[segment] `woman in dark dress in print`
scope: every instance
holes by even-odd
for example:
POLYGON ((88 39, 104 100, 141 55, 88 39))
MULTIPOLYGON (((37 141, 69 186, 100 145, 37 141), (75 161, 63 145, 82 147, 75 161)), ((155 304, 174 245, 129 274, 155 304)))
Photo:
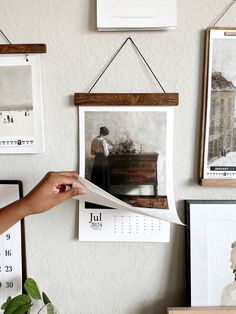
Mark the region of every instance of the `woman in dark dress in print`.
POLYGON ((109 191, 109 167, 107 157, 109 154, 109 147, 111 147, 111 142, 106 140, 105 137, 109 134, 109 130, 104 126, 103 126, 101 127, 100 128, 100 133, 97 137, 92 140, 91 147, 91 155, 94 155, 95 157, 92 170, 91 178, 91 182, 106 191, 109 191))

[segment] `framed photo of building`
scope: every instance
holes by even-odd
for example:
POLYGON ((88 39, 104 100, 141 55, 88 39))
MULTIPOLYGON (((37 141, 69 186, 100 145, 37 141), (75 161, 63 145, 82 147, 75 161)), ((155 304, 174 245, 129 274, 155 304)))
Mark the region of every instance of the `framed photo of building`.
POLYGON ((236 186, 236 93, 236 28, 209 28, 206 32, 206 42, 204 80, 203 95, 202 123, 201 132, 200 157, 200 184, 204 186, 236 186))
POLYGON ((0 55, 0 154, 5 154, 40 153, 44 152, 44 141, 43 118, 41 79, 41 61, 39 54, 29 54, 27 58, 25 54, 19 55, 8 55, 0 55))
POLYGON ((236 306, 236 211, 236 200, 232 200, 228 201, 224 200, 218 201, 187 200, 185 203, 186 221, 187 227, 186 231, 187 255, 187 294, 188 306, 195 306, 199 307, 208 306, 236 306))

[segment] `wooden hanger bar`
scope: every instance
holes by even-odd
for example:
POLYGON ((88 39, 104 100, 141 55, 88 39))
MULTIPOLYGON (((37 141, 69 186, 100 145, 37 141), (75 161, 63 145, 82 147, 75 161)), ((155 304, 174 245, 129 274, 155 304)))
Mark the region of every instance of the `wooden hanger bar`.
POLYGON ((177 106, 179 101, 179 93, 75 93, 75 105, 78 106, 82 105, 85 106, 108 106, 106 105, 114 106, 118 105, 119 106, 157 106, 155 105, 162 106, 177 106))
POLYGON ((0 44, 0 54, 8 54, 33 53, 46 53, 47 49, 46 48, 46 44, 0 44))

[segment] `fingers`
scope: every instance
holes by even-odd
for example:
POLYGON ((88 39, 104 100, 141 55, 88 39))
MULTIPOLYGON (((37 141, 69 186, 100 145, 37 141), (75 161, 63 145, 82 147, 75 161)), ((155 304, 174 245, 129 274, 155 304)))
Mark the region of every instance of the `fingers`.
POLYGON ((58 198, 60 199, 60 202, 62 202, 73 197, 79 195, 87 193, 85 192, 87 191, 83 188, 73 188, 69 190, 58 194, 58 198))
POLYGON ((63 184, 70 185, 78 183, 77 184, 79 183, 78 178, 72 177, 71 177, 64 175, 59 174, 55 179, 55 184, 59 185, 63 184))
POLYGON ((71 171, 67 172, 49 172, 46 176, 47 185, 52 189, 54 195, 59 203, 64 201, 70 198, 81 194, 85 194, 86 190, 84 186, 80 183, 78 179, 79 175, 75 172, 74 171, 71 171))

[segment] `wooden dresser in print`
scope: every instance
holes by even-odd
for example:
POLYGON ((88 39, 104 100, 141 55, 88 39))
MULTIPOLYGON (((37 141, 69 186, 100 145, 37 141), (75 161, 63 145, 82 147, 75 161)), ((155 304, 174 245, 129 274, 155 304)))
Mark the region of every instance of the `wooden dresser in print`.
POLYGON ((123 185, 153 185, 153 195, 157 197, 157 167, 158 153, 128 153, 126 154, 112 154, 108 156, 110 175, 110 185, 116 185, 114 186, 123 185))

